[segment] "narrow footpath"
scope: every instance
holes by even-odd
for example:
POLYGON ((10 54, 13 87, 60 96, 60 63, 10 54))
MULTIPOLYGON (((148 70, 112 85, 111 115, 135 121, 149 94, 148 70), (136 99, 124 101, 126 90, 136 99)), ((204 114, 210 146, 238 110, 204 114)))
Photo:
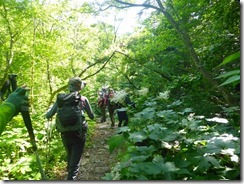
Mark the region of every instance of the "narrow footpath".
POLYGON ((112 166, 112 165, 115 161, 116 152, 110 154, 108 148, 107 141, 111 136, 115 134, 116 130, 116 128, 112 128, 110 127, 111 123, 107 121, 103 123, 97 123, 96 125, 95 132, 92 139, 92 144, 93 145, 88 148, 86 147, 83 154, 81 164, 80 171, 78 176, 78 180, 102 180, 102 177, 106 175, 104 174, 109 172, 112 166))

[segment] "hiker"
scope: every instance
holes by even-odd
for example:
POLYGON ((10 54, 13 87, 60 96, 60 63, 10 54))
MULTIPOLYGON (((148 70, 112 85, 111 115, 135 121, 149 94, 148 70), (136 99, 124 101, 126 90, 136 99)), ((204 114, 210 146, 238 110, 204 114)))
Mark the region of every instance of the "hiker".
POLYGON ((116 104, 111 101, 111 100, 114 96, 116 92, 111 88, 109 88, 108 93, 108 106, 107 104, 108 108, 109 115, 111 122, 111 127, 114 127, 115 126, 115 122, 114 113, 116 109, 116 104))
POLYGON ((108 92, 109 88, 107 87, 101 87, 103 88, 99 91, 98 92, 98 102, 97 104, 100 109, 101 113, 101 118, 100 123, 102 123, 106 122, 106 108, 108 104, 109 95, 108 92))
POLYGON ((1 103, 0 108, 0 135, 1 135, 5 128, 8 122, 15 116, 20 112, 22 106, 29 106, 28 97, 25 95, 27 90, 29 90, 25 87, 21 87, 19 88, 18 88, 10 94, 6 100, 1 103))
POLYGON ((118 127, 121 127, 123 122, 123 126, 127 126, 128 124, 129 119, 127 113, 127 107, 128 105, 133 107, 134 109, 135 107, 135 103, 131 101, 127 93, 123 90, 121 91, 116 92, 114 96, 111 100, 111 101, 115 103, 115 106, 119 122, 118 125, 118 127))
MULTIPOLYGON (((68 130, 61 126, 61 118, 59 118, 58 113, 59 109, 61 110, 63 109, 58 107, 59 102, 58 99, 59 101, 58 95, 56 101, 52 107, 50 108, 46 114, 46 118, 49 119, 56 113, 57 113, 56 118, 56 124, 57 130, 62 133, 61 134, 62 141, 67 153, 67 169, 68 171, 67 180, 77 180, 77 175, 78 175, 81 157, 83 152, 86 140, 86 137, 88 126, 87 122, 85 121, 84 112, 85 111, 90 119, 94 119, 94 114, 87 98, 88 97, 82 96, 80 95, 80 91, 84 88, 86 84, 78 77, 73 77, 69 79, 68 85, 68 89, 71 95, 72 94, 78 94, 79 96, 79 100, 78 107, 83 110, 81 112, 82 114, 79 119, 74 122, 71 119, 66 121, 66 124, 72 123, 74 123, 80 127, 82 128, 77 129, 72 129, 72 127, 78 127, 76 126, 66 126, 70 129, 68 130)), ((68 113, 64 113, 60 115, 67 116, 68 116, 68 113)))
POLYGON ((99 97, 98 100, 98 107, 100 108, 101 112, 101 118, 100 123, 106 122, 106 108, 108 108, 108 111, 111 122, 111 127, 114 127, 115 122, 114 115, 115 108, 114 103, 112 103, 110 99, 113 98, 115 92, 112 88, 108 87, 102 87, 102 90, 98 92, 99 97))
POLYGON ((121 127, 122 125, 122 121, 123 123, 124 121, 123 126, 127 126, 128 124, 128 120, 129 122, 128 116, 126 110, 127 112, 127 108, 126 106, 131 102, 129 97, 127 95, 124 100, 125 101, 121 103, 117 103, 117 111, 118 121, 119 119, 118 127, 121 127))

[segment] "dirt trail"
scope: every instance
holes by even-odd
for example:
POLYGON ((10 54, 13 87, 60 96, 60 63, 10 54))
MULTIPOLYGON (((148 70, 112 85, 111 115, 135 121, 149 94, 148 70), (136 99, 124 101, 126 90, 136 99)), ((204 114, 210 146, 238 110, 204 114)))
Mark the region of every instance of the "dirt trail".
POLYGON ((115 134, 116 130, 116 128, 110 128, 110 122, 106 121, 108 122, 102 123, 97 123, 96 125, 95 132, 92 139, 92 146, 89 148, 86 147, 83 154, 81 164, 80 171, 78 176, 78 180, 102 180, 101 178, 108 172, 110 171, 112 165, 111 165, 115 160, 116 152, 110 154, 106 142, 111 136, 115 134))

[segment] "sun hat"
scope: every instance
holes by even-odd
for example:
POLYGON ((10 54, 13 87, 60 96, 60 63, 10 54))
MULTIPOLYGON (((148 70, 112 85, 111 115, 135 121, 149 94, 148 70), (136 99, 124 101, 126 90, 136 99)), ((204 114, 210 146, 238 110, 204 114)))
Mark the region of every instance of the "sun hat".
POLYGON ((68 86, 69 91, 79 91, 83 89, 85 87, 86 83, 82 81, 79 77, 72 77, 69 79, 68 86))

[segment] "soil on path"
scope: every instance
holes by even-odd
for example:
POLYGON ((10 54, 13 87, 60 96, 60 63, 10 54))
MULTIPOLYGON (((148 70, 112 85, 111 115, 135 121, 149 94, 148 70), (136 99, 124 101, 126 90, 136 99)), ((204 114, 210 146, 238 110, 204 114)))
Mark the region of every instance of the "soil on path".
POLYGON ((96 125, 95 132, 92 138, 92 143, 90 147, 86 147, 83 154, 81 162, 80 171, 78 176, 78 180, 102 180, 102 177, 106 175, 104 174, 110 172, 113 163, 115 162, 116 152, 113 152, 111 155, 109 152, 107 141, 110 137, 116 133, 116 128, 112 128, 110 127, 111 123, 107 121, 108 122, 101 123, 97 123, 96 125))

